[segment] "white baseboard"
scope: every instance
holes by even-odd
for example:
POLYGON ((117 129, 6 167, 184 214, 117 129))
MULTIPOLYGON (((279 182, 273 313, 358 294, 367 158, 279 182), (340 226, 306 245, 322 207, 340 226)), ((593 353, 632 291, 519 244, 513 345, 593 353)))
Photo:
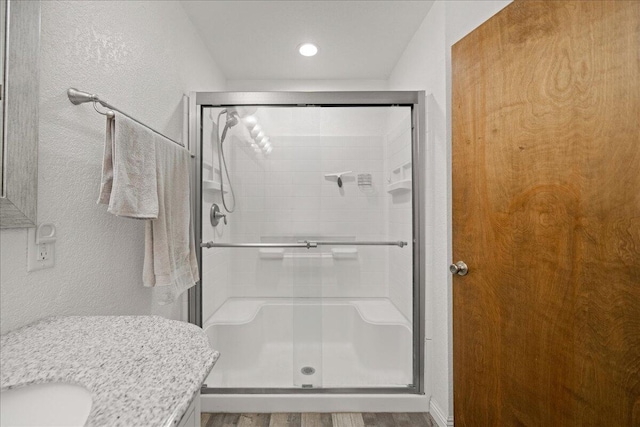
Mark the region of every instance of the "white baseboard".
POLYGON ((430 409, 429 411, 431 415, 437 423, 439 427, 454 427, 454 422, 453 415, 444 415, 447 413, 442 410, 437 402, 433 398, 430 401, 430 409))

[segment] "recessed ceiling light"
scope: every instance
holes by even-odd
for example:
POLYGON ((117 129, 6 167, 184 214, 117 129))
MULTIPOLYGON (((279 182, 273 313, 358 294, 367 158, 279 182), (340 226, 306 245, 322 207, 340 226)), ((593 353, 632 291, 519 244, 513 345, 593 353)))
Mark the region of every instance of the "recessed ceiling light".
POLYGON ((304 56, 310 57, 315 55, 317 54, 318 50, 317 46, 311 43, 302 43, 298 48, 300 54, 304 56))

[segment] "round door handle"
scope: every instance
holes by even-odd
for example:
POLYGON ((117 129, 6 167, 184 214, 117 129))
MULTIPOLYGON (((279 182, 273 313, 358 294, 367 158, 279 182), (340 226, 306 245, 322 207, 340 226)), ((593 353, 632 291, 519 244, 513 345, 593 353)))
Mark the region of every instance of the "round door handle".
POLYGON ((466 264, 462 261, 459 261, 454 264, 451 264, 449 268, 451 273, 463 276, 467 275, 469 270, 466 264))

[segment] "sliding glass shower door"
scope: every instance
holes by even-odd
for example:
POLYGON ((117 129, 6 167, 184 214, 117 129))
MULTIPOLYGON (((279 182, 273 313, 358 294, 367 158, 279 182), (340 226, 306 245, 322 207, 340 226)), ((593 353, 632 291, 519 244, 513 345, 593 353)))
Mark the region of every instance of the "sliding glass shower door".
POLYGON ((419 265, 415 262, 420 247, 416 229, 420 222, 413 182, 418 141, 414 140, 418 101, 399 105, 297 106, 258 102, 256 106, 215 103, 199 105, 200 138, 198 179, 201 184, 199 233, 204 246, 201 255, 201 286, 191 294, 194 310, 213 347, 222 355, 206 382, 207 392, 234 393, 349 391, 419 392, 421 378, 422 338, 419 265))

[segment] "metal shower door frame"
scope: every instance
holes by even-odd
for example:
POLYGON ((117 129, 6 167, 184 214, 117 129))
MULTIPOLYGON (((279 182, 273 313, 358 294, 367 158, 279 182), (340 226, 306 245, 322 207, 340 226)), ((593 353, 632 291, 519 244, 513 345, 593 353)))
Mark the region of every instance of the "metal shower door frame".
MULTIPOLYGON (((413 383, 405 387, 378 387, 324 388, 311 389, 303 388, 217 388, 203 387, 201 393, 206 394, 391 394, 424 394, 425 388, 425 291, 425 223, 424 194, 426 154, 426 95, 424 91, 356 91, 352 92, 191 92, 189 98, 189 149, 195 157, 192 170, 192 210, 194 217, 194 230, 198 245, 196 249, 199 268, 202 272, 202 250, 200 246, 202 234, 202 125, 203 109, 213 107, 249 106, 296 107, 385 107, 400 106, 411 107, 412 133, 412 219, 413 239, 411 243, 413 251, 413 317, 412 322, 413 344, 413 383)), ((189 322, 202 327, 202 284, 200 280, 188 293, 189 322)))

